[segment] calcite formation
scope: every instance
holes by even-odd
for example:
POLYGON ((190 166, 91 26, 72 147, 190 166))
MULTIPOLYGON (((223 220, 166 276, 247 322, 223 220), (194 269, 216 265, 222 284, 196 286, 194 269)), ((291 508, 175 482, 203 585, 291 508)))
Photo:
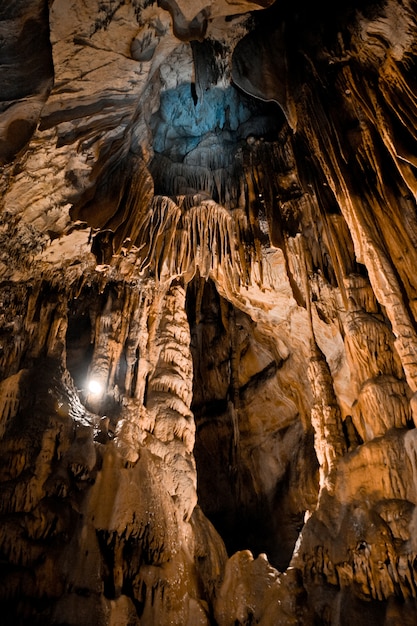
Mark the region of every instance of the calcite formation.
POLYGON ((0 8, 0 622, 5 624, 87 626, 178 626, 412 624, 417 622, 417 205, 417 3, 413 0, 346 0, 336 3, 278 0, 12 0, 0 8))

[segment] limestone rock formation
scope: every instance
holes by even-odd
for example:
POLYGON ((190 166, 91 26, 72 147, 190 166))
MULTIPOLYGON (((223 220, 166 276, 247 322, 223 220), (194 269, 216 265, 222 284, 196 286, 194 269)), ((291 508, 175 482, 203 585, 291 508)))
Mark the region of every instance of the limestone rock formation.
POLYGON ((343 0, 337 3, 278 0, 12 0, 0 6, 0 621, 6 625, 143 626, 415 624, 417 620, 417 133, 417 3, 413 0, 343 0))

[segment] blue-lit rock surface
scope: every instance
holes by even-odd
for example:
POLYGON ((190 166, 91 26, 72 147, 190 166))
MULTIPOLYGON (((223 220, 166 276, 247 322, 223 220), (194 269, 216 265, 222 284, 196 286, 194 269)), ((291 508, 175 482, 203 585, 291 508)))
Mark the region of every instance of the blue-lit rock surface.
POLYGON ((192 84, 182 84, 175 90, 168 90, 161 93, 160 104, 156 119, 152 124, 155 128, 153 145, 156 152, 163 152, 175 150, 179 155, 184 156, 208 133, 219 134, 228 131, 235 134, 239 127, 251 117, 251 110, 246 106, 236 89, 232 85, 225 89, 218 87, 210 88, 199 98, 192 93, 192 84))

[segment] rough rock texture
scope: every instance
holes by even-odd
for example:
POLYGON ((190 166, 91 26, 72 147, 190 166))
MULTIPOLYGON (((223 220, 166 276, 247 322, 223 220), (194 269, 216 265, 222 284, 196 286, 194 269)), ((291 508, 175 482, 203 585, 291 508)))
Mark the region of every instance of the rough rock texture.
POLYGON ((177 626, 415 624, 417 620, 417 205, 417 3, 413 0, 344 0, 329 8, 327 2, 223 0, 13 0, 0 7, 0 603, 2 624, 177 626))

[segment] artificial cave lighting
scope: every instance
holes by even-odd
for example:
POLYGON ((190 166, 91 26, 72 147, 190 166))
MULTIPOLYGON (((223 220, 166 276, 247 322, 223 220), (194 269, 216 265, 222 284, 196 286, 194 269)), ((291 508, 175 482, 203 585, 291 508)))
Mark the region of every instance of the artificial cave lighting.
POLYGON ((104 390, 104 386, 100 382, 95 379, 90 379, 88 382, 87 386, 89 393, 97 397, 102 395, 104 390))

